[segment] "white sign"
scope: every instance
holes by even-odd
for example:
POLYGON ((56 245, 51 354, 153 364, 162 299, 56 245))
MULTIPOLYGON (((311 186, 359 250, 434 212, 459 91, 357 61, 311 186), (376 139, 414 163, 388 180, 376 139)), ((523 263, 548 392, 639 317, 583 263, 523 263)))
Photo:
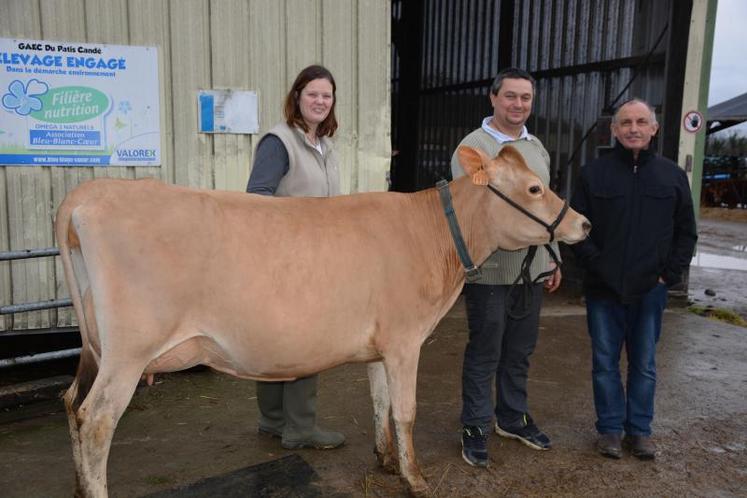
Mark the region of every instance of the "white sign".
POLYGON ((683 120, 683 125, 686 131, 692 133, 696 133, 700 130, 703 125, 704 121, 703 115, 699 111, 693 110, 686 113, 683 120))
POLYGON ((160 166, 160 122, 157 48, 0 38, 0 164, 34 166, 64 165, 69 166, 104 166, 109 165, 160 166))
POLYGON ((220 90, 199 90, 198 95, 198 111, 199 131, 203 133, 218 133, 255 134, 259 132, 257 94, 252 91, 220 90))

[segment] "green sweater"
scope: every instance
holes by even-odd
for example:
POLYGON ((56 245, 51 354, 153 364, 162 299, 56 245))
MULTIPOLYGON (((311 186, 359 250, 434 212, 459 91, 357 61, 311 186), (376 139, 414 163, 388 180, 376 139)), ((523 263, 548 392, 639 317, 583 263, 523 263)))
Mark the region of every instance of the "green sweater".
MULTIPOLYGON (((496 139, 480 127, 466 136, 458 145, 466 145, 478 148, 486 152, 488 156, 495 157, 504 145, 509 144, 514 147, 521 153, 527 164, 540 178, 544 185, 549 185, 550 177, 550 156, 540 141, 530 134, 530 140, 522 139, 499 144, 496 139)), ((480 267, 482 276, 474 283, 496 285, 511 285, 519 274, 522 262, 528 250, 507 251, 499 249, 490 256, 480 267)), ((550 259, 547 251, 543 248, 539 248, 530 269, 532 280, 540 273, 549 269, 550 259)), ((452 175, 455 179, 465 174, 455 152, 452 157, 451 164, 452 175)), ((552 247, 558 253, 557 242, 552 242, 552 247)), ((537 223, 527 217, 526 223, 537 223)))

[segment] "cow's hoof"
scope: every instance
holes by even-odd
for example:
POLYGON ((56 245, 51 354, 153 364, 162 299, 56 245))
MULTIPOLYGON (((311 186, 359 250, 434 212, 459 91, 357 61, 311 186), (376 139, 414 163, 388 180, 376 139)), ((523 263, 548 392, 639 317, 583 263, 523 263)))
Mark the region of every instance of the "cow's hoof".
POLYGON ((399 462, 397 457, 390 453, 388 454, 382 454, 375 450, 374 450, 379 466, 386 472, 390 474, 398 475, 400 473, 399 462))
POLYGON ((381 468, 386 472, 390 474, 396 475, 400 474, 400 469, 399 462, 397 458, 390 457, 388 458, 384 458, 379 461, 381 468))
POLYGON ((426 498, 432 496, 429 486, 426 483, 425 485, 416 487, 412 486, 408 486, 409 495, 415 498, 426 498))
POLYGON ((387 463, 381 464, 382 469, 387 473, 394 475, 399 475, 400 473, 399 465, 398 461, 394 460, 387 463))
POLYGON ((413 478, 409 481, 406 479, 402 478, 407 486, 409 496, 420 498, 428 497, 432 496, 431 490, 427 482, 422 476, 418 478, 413 478))

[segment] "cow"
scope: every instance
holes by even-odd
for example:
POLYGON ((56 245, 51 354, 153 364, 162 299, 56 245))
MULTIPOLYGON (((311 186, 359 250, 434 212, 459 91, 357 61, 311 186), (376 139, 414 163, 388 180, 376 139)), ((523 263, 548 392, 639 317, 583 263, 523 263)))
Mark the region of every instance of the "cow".
MULTIPOLYGON (((149 180, 96 179, 71 190, 58 209, 55 225, 65 276, 80 327, 82 346, 76 377, 64 396, 76 471, 76 495, 87 497, 107 497, 106 467, 113 431, 143 375, 176 371, 202 364, 240 378, 268 381, 288 381, 350 362, 367 362, 374 413, 375 451, 379 464, 400 473, 414 496, 428 495, 429 488, 416 461, 412 438, 416 407, 416 377, 421 345, 458 298, 465 276, 436 188, 408 194, 392 192, 365 193, 331 198, 277 198, 233 192, 192 189, 149 180), (390 417, 396 430, 397 452, 390 417)), ((476 148, 461 147, 458 153, 467 175, 448 184, 456 216, 469 254, 478 265, 499 247, 510 250, 547 243, 553 235, 547 230, 553 220, 562 217, 553 234, 559 240, 571 244, 586 238, 591 224, 540 183, 516 150, 508 146, 492 159, 476 148), (485 187, 496 188, 535 218, 531 219, 485 187)))

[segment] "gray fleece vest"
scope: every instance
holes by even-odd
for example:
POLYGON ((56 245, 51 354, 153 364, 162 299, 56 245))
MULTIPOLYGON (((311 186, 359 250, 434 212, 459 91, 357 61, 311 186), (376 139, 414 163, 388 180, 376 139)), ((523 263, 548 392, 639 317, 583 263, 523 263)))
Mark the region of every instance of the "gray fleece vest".
POLYGON ((282 178, 274 195, 281 196, 326 197, 340 195, 340 183, 338 161, 331 141, 326 137, 320 137, 323 153, 321 153, 307 140, 303 131, 295 127, 291 128, 285 123, 281 123, 272 128, 268 133, 276 136, 283 142, 289 157, 289 170, 282 178))
MULTIPOLYGON (((543 145, 536 137, 531 136, 531 140, 517 140, 499 144, 497 140, 480 127, 466 136, 458 145, 466 145, 481 149, 490 157, 495 157, 504 145, 511 145, 519 151, 532 171, 539 176, 544 185, 548 185, 550 180, 550 157, 543 145)), ((502 285, 511 285, 519 274, 522 262, 527 253, 526 249, 514 251, 505 251, 500 249, 495 252, 480 266, 481 272, 481 278, 475 282, 479 284, 502 285)), ((550 259, 545 249, 540 247, 530 268, 530 272, 533 279, 540 273, 549 269, 550 259)), ((455 151, 452 157, 451 165, 452 175, 455 179, 465 174, 455 151)), ((552 247, 558 253, 557 242, 552 242, 552 247)), ((525 223, 537 223, 527 217, 525 223)))

